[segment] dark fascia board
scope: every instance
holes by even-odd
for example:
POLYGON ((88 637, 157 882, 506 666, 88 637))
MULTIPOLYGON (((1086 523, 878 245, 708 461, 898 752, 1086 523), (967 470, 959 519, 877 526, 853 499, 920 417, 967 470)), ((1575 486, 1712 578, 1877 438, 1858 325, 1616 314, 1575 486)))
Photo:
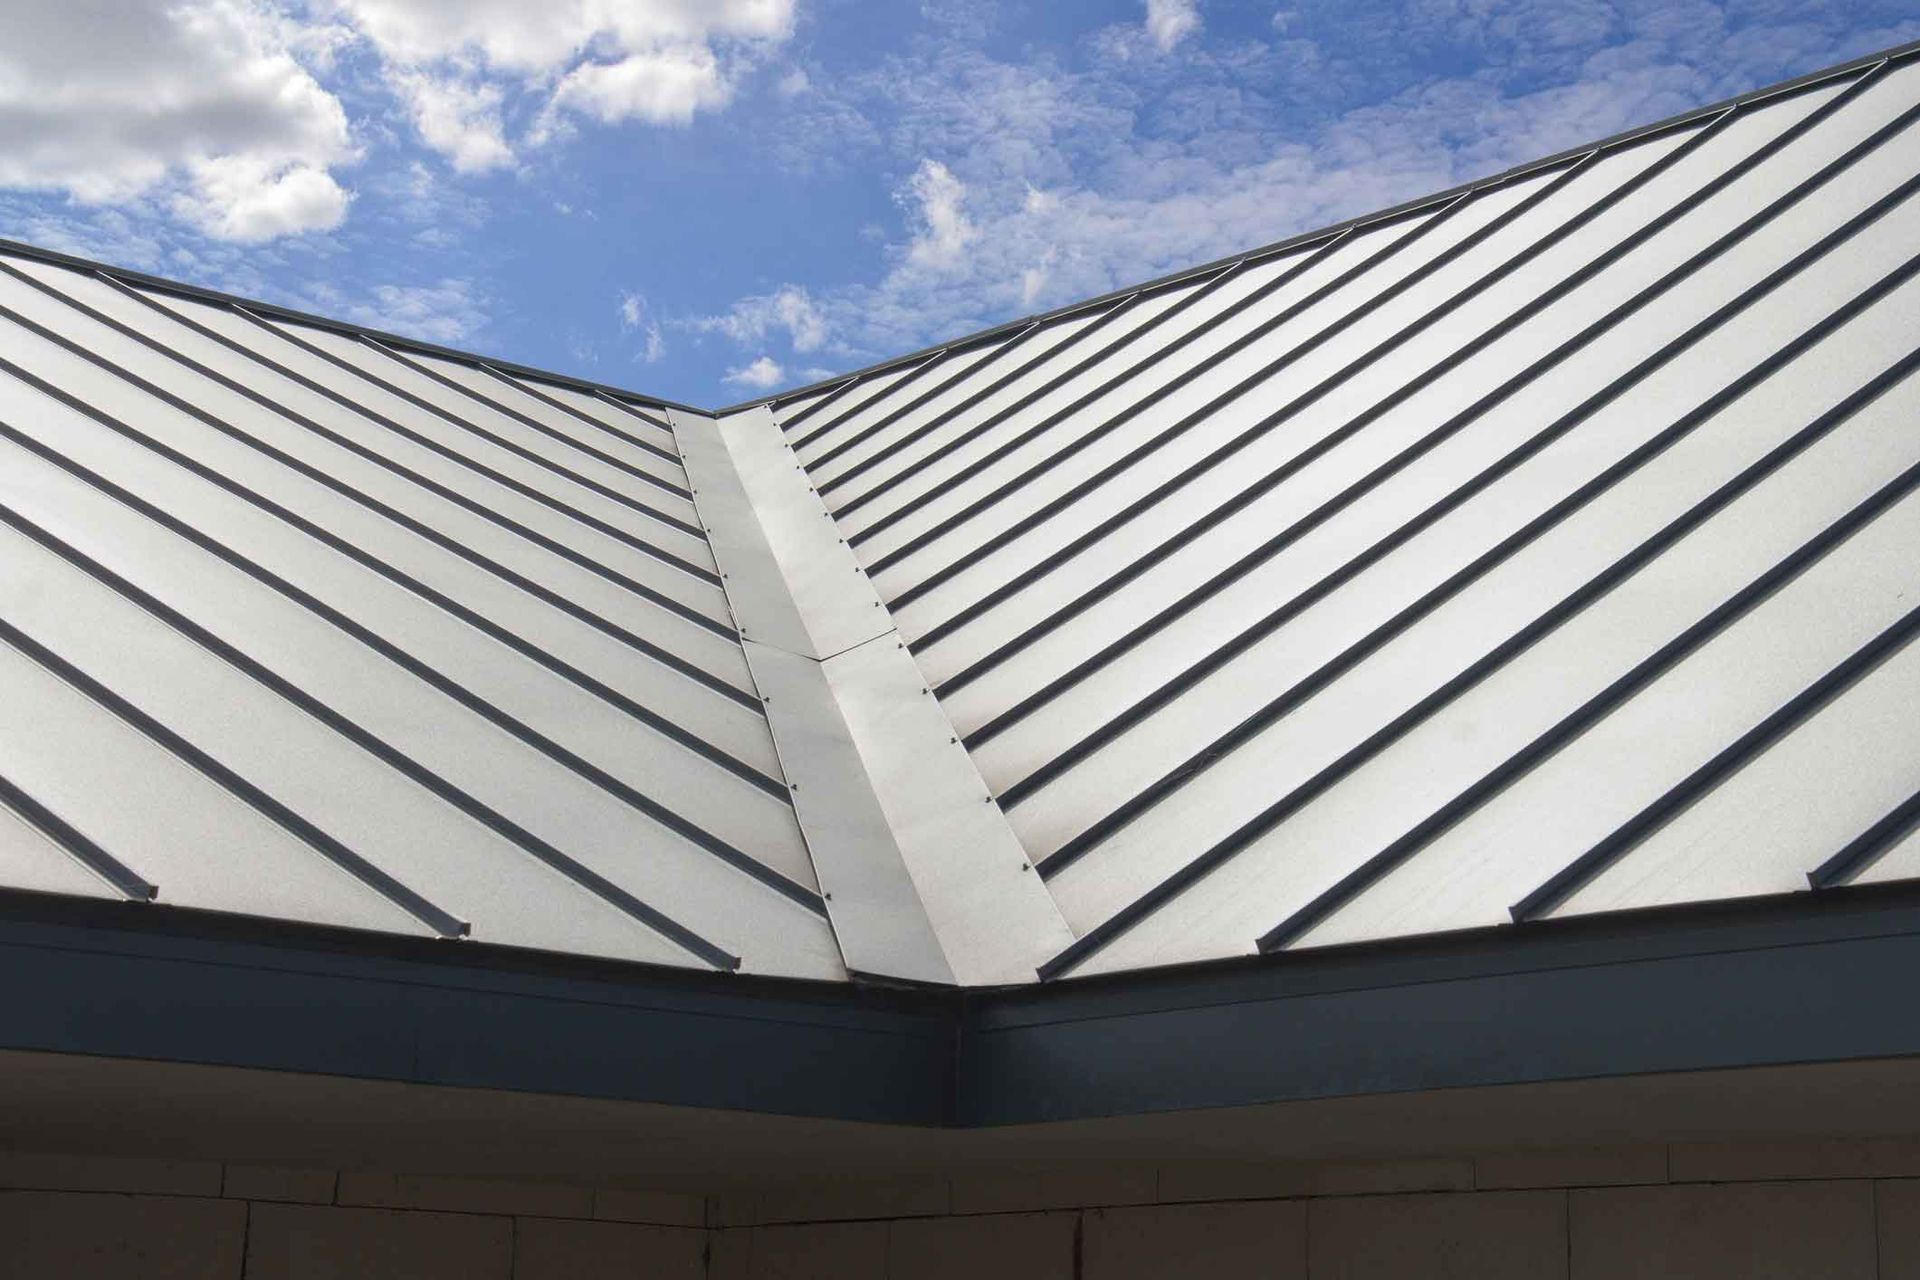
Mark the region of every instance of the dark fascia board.
POLYGON ((1446 203, 1474 189, 1507 183, 1531 173, 1558 167, 1597 149, 1610 149, 1646 141, 1702 121, 1729 109, 1807 91, 1833 79, 1848 76, 1883 60, 1898 60, 1920 52, 1920 40, 1915 40, 1642 125, 1434 193, 1291 236, 1278 241, 1045 311, 1020 317, 915 351, 884 359, 857 369, 711 411, 716 417, 763 405, 772 406, 926 359, 942 351, 957 352, 1001 338, 1030 326, 1044 324, 1107 306, 1133 294, 1156 292, 1197 281, 1235 264, 1276 256, 1345 231, 1390 222, 1446 203))
POLYGON ((414 354, 423 354, 550 385, 611 397, 620 402, 646 408, 668 408, 697 413, 706 411, 671 400, 420 340, 373 328, 223 292, 0 237, 0 254, 25 258, 90 273, 100 273, 126 285, 223 306, 238 306, 260 316, 357 338, 365 338, 414 354))
POLYGON ((932 1128, 979 1128, 1375 1094, 1920 1055, 1909 975, 1920 970, 1920 884, 1845 889, 1515 926, 997 990, 907 989, 723 975, 251 920, 146 904, 92 902, 17 892, 0 894, 0 1047, 663 1104, 932 1128))

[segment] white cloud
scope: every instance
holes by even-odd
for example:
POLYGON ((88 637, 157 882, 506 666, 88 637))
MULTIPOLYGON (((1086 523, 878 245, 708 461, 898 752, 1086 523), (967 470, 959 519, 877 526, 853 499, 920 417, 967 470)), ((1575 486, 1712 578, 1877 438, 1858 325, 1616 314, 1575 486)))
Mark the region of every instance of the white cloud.
POLYGON ((784 367, 764 354, 747 365, 729 369, 722 379, 729 384, 759 390, 768 389, 785 381, 788 376, 784 367))
POLYGON ((503 92, 497 85, 469 82, 454 76, 439 76, 408 68, 391 69, 387 82, 404 101, 420 138, 430 147, 446 156, 458 172, 480 173, 511 164, 514 156, 505 138, 502 114, 503 92))
POLYGON ((726 313, 677 322, 695 332, 719 332, 743 346, 758 345, 771 335, 784 332, 795 352, 810 352, 820 348, 829 336, 827 323, 806 288, 786 283, 771 294, 751 296, 738 301, 726 313))
POLYGON ((794 68, 781 77, 776 83, 776 91, 782 98, 794 98, 806 93, 811 87, 810 75, 803 68, 794 68))
POLYGON ((686 124, 699 109, 725 105, 733 92, 710 48, 695 45, 633 54, 615 62, 587 61, 568 72, 555 88, 534 138, 540 141, 552 131, 552 121, 561 113, 572 111, 611 125, 635 118, 654 124, 686 124))
POLYGON ((650 364, 658 362, 665 354, 664 338, 660 324, 653 316, 646 298, 637 291, 622 294, 618 310, 623 331, 639 334, 642 345, 637 357, 650 364))
POLYGON ((0 6, 0 187, 65 193, 83 204, 127 203, 158 195, 174 213, 215 238, 250 241, 334 228, 343 220, 351 197, 331 172, 354 158, 345 111, 296 58, 295 46, 310 52, 317 43, 256 0, 191 0, 169 5, 133 5, 106 0, 17 0, 0 6))
POLYGON ((1198 30, 1201 24, 1197 8, 1197 0, 1146 0, 1146 30, 1155 45, 1163 52, 1169 52, 1184 39, 1198 30))
POLYGON ((279 166, 269 159, 252 156, 224 156, 195 161, 189 168, 191 183, 172 200, 175 213, 216 239, 255 243, 309 231, 332 229, 343 221, 351 197, 324 170, 302 164, 279 166))
POLYGON ((574 117, 612 125, 634 120, 663 125, 687 124, 699 111, 718 109, 731 101, 738 73, 756 62, 760 48, 786 40, 792 32, 795 0, 419 0, 329 0, 334 12, 354 26, 381 58, 423 141, 462 168, 476 170, 509 164, 515 155, 506 124, 517 104, 526 106, 523 144, 538 146, 569 133, 574 117))
POLYGON ((964 208, 967 188, 943 163, 923 158, 900 198, 910 209, 917 228, 908 250, 908 257, 917 264, 938 268, 947 268, 958 264, 965 249, 980 237, 979 230, 968 217, 964 208))

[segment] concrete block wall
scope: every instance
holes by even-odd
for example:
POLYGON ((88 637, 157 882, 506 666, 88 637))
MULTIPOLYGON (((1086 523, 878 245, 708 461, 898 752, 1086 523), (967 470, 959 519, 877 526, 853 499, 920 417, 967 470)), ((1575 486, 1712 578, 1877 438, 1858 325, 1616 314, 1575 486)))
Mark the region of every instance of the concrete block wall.
POLYGON ((703 1198, 644 1191, 205 1162, 83 1157, 0 1151, 0 1280, 509 1280, 705 1280, 710 1239, 703 1198))
POLYGON ((758 1189, 714 1198, 710 1280, 895 1280, 968 1276, 1002 1280, 1145 1280, 1192 1276, 1266 1277, 1275 1280, 1615 1280, 1658 1277, 1691 1280, 1886 1280, 1920 1276, 1920 1139, 1835 1139, 1821 1141, 1663 1144, 1599 1149, 1495 1152, 1412 1161, 1061 1168, 873 1184, 814 1180, 803 1187, 758 1189))
POLYGON ((1828 1278, 1870 1280, 1920 1276, 1920 1139, 1833 1139, 1824 1141, 1672 1144, 1610 1149, 1502 1152, 1394 1162, 1054 1167, 872 1182, 828 1179, 700 1196, 641 1190, 185 1161, 114 1159, 0 1151, 0 1279, 143 1280, 440 1280, 902 1280, 1114 1280, 1182 1276, 1256 1276, 1305 1280, 1546 1277, 1828 1278))

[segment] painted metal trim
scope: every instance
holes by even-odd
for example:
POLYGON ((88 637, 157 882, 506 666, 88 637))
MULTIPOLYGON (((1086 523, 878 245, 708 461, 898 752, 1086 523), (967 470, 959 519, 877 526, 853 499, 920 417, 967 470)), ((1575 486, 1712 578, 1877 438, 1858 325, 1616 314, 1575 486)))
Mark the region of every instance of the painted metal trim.
POLYGON ((956 979, 902 855, 822 663, 751 639, 746 641, 748 665, 766 698, 766 710, 778 755, 792 788, 791 798, 845 963, 850 972, 926 984, 953 985, 956 979))
POLYGON ((906 870, 914 883, 956 979, 965 986, 996 985, 1031 981, 1039 965, 1074 936, 907 649, 892 632, 821 664, 906 870))
POLYGON ((0 1048, 218 1065, 933 1128, 974 1129, 1335 1097, 1920 1055, 1920 1021, 1908 1016, 1910 974, 1920 962, 1920 887, 1909 883, 1618 914, 1199 965, 1003 991, 912 991, 684 971, 250 919, 162 906, 0 891, 0 1048))
POLYGON ((743 635, 818 661, 892 631, 892 622, 875 589, 842 538, 766 407, 720 419, 669 410, 712 551, 722 566, 730 600, 743 635))

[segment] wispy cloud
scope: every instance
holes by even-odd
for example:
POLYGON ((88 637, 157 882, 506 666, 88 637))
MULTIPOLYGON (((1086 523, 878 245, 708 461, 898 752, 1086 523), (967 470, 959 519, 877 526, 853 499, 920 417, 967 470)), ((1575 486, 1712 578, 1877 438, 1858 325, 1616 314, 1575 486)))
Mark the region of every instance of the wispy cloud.
POLYGON ((744 347, 758 346, 770 337, 784 333, 792 350, 803 353, 814 351, 825 345, 828 334, 827 322, 806 289, 787 283, 770 294, 742 298, 724 313, 675 321, 678 326, 694 332, 722 334, 744 347))
POLYGON ((329 307, 333 313, 356 323, 436 343, 455 344, 472 341, 486 327, 488 316, 484 298, 471 280, 447 278, 428 285, 408 286, 385 284, 373 286, 370 299, 329 307))
POLYGON ((649 364, 657 363, 665 354, 665 342, 660 324, 654 317, 644 295, 637 292, 627 292, 620 297, 618 310, 622 331, 639 336, 640 347, 636 357, 649 364))

